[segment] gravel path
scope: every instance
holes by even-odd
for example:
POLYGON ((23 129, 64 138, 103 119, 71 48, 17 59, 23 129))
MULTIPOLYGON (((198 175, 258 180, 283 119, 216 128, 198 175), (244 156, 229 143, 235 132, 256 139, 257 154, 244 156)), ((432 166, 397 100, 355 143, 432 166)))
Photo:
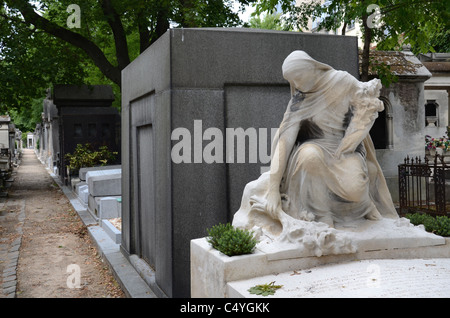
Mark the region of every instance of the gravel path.
POLYGON ((124 297, 123 293, 106 266, 98 255, 95 246, 91 241, 86 229, 66 197, 36 157, 33 150, 26 149, 22 159, 22 163, 15 173, 15 179, 9 191, 8 198, 0 198, 0 287, 0 297, 35 298, 89 298, 124 297))

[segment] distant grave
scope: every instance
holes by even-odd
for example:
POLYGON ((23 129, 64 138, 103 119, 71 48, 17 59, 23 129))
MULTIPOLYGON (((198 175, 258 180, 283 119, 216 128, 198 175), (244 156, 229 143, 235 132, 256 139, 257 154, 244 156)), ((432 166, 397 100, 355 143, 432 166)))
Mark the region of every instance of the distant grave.
POLYGON ((53 102, 58 110, 59 124, 59 145, 58 168, 60 177, 63 182, 68 182, 68 175, 64 158, 67 153, 72 153, 78 144, 90 143, 96 149, 101 146, 108 146, 110 151, 120 151, 120 117, 117 109, 111 107, 114 98, 112 87, 107 85, 55 85, 52 92, 53 102))

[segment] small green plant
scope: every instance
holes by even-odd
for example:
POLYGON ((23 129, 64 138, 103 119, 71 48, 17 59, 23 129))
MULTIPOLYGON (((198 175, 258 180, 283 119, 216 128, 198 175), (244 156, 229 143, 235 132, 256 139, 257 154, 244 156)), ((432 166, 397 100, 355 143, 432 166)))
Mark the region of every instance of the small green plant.
POLYGON ((426 231, 442 236, 450 236, 450 218, 446 216, 438 216, 434 217, 428 214, 416 213, 411 214, 406 214, 405 217, 409 219, 412 224, 416 225, 423 224, 426 231))
POLYGON ((252 253, 257 243, 257 239, 254 239, 253 232, 247 230, 243 230, 238 228, 234 228, 231 224, 227 223, 228 224, 221 224, 214 226, 210 229, 207 230, 208 234, 207 241, 216 249, 228 256, 240 255, 244 254, 248 254, 252 253))
POLYGON ((209 236, 207 240, 211 244, 213 248, 218 249, 219 245, 219 239, 222 237, 223 233, 233 229, 232 225, 228 223, 226 224, 218 224, 207 230, 209 236))
POLYGON ((265 296, 274 295, 277 289, 279 289, 284 286, 282 285, 275 285, 275 281, 272 282, 267 284, 263 284, 254 286, 249 289, 248 290, 250 294, 253 294, 265 296))
POLYGON ((66 154, 65 158, 68 164, 68 168, 72 170, 78 170, 81 168, 86 167, 103 166, 115 160, 118 153, 109 151, 107 146, 102 146, 96 151, 90 143, 84 144, 77 144, 77 145, 73 154, 70 153, 66 154))

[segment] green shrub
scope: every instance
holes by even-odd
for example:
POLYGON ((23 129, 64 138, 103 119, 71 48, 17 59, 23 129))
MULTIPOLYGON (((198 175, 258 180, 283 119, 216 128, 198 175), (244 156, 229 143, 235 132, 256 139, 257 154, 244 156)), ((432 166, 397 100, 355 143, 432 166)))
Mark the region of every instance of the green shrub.
POLYGON ((72 170, 78 170, 81 168, 86 167, 103 166, 107 164, 116 160, 116 155, 119 153, 109 151, 107 146, 100 146, 97 152, 89 142, 85 144, 77 144, 77 145, 73 154, 69 153, 65 155, 65 160, 66 158, 68 168, 72 170))
POLYGON ((442 236, 450 236, 450 218, 446 216, 438 216, 434 217, 430 215, 426 214, 418 213, 412 214, 406 214, 405 217, 409 219, 412 224, 416 225, 423 224, 426 231, 442 236))
POLYGON ((229 256, 248 254, 252 253, 257 243, 257 239, 254 239, 253 232, 246 230, 242 230, 234 227, 228 223, 226 224, 220 224, 212 227, 211 229, 207 230, 209 236, 207 240, 212 246, 212 247, 229 256))
POLYGON ((432 216, 425 214, 419 213, 416 213, 412 214, 406 214, 405 217, 409 219, 411 223, 415 225, 424 224, 426 220, 427 220, 433 217, 432 216))
POLYGON ((437 216, 435 219, 435 234, 442 236, 450 236, 450 218, 449 218, 445 216, 437 216))
POLYGON ((207 240, 211 244, 213 248, 218 249, 219 243, 219 239, 222 237, 223 233, 233 229, 232 225, 228 223, 226 224, 219 224, 214 226, 210 229, 207 230, 209 236, 207 240))

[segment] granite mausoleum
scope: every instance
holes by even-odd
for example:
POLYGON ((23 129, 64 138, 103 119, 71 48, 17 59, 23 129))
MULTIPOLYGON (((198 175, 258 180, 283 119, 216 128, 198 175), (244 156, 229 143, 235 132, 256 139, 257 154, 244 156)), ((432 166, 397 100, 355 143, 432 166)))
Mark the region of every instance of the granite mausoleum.
POLYGON ((219 223, 229 222, 239 207, 244 187, 248 182, 257 178, 268 162, 260 158, 270 156, 270 131, 278 128, 290 96, 289 83, 282 77, 281 66, 284 60, 293 50, 303 50, 316 59, 358 77, 358 51, 356 38, 327 35, 241 29, 171 29, 126 68, 122 74, 122 252, 128 256, 136 256, 146 262, 154 274, 149 283, 159 296, 184 297, 190 296, 190 240, 206 236, 206 229, 219 223), (259 143, 258 150, 264 149, 269 152, 255 159, 250 156, 255 150, 251 132, 255 133, 259 143), (246 137, 244 157, 239 157, 239 137, 246 137), (216 152, 210 151, 213 144, 216 152), (213 155, 205 159, 205 154, 213 155))
POLYGON ((52 157, 51 161, 55 163, 60 177, 63 182, 68 182, 68 176, 64 158, 67 153, 72 153, 78 144, 90 143, 96 149, 101 146, 108 146, 110 151, 120 151, 120 116, 116 108, 111 107, 114 98, 112 87, 105 85, 84 85, 80 86, 72 85, 55 85, 52 92, 52 100, 47 99, 44 105, 44 121, 43 148, 48 152, 52 152, 52 155, 46 154, 47 158, 52 157), (52 126, 52 131, 48 130, 52 126), (57 126, 55 120, 57 120, 57 126))

